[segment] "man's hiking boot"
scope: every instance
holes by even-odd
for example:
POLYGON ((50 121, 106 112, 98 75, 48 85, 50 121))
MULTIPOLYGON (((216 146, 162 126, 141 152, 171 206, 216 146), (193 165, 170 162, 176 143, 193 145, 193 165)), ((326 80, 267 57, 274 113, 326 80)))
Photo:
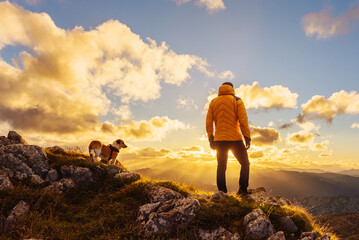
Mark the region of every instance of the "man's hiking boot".
POLYGON ((242 189, 240 188, 236 194, 239 195, 247 195, 248 193, 247 189, 242 189))

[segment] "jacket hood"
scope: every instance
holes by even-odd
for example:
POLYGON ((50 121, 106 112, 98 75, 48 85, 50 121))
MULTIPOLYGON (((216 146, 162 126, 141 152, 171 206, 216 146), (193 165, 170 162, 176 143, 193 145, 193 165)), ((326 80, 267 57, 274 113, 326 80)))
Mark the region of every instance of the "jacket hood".
POLYGON ((221 85, 219 88, 218 94, 219 96, 222 95, 235 95, 235 93, 233 87, 232 87, 228 85, 221 85))

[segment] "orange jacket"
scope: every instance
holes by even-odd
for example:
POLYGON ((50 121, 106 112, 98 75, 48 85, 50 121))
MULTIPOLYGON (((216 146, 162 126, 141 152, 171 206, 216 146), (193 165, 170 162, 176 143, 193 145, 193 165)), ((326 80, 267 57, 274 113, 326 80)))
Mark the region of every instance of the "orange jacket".
POLYGON ((241 133, 245 136, 244 137, 250 140, 250 132, 248 123, 248 119, 245 107, 243 101, 239 98, 235 97, 235 93, 233 87, 226 85, 221 85, 218 92, 218 97, 214 98, 211 102, 209 106, 206 118, 206 129, 208 137, 214 134, 214 141, 239 141, 243 139, 241 133), (215 133, 214 131, 213 122, 215 125, 215 133), (240 134, 239 128, 242 129, 240 134))

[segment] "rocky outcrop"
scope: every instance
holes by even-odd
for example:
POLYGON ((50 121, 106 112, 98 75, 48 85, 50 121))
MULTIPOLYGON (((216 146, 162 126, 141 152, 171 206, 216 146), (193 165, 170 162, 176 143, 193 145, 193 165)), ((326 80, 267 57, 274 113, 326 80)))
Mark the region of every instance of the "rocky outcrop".
POLYGON ((21 137, 23 136, 20 136, 17 132, 13 131, 9 131, 8 136, 7 138, 12 141, 16 144, 22 144, 26 145, 29 144, 25 141, 26 140, 21 137))
POLYGON ((77 186, 82 187, 86 186, 91 183, 95 182, 92 171, 88 168, 70 165, 71 166, 62 166, 61 169, 62 176, 65 178, 71 178, 77 186))
POLYGON ((4 191, 10 190, 14 188, 13 184, 11 182, 9 177, 13 177, 14 174, 13 174, 11 170, 7 169, 0 169, 0 190, 6 190, 4 191))
POLYGON ((261 209, 257 208, 250 213, 245 216, 243 220, 243 224, 245 229, 245 240, 264 240, 268 238, 274 234, 275 230, 271 222, 261 209))
POLYGON ((224 228, 223 227, 219 227, 219 228, 212 230, 210 230, 200 229, 198 234, 200 239, 205 240, 216 240, 220 239, 227 240, 240 240, 240 236, 237 232, 233 234, 224 228))
POLYGON ((263 203, 263 204, 277 207, 282 206, 291 206, 292 204, 289 200, 281 196, 272 197, 271 195, 266 192, 265 188, 261 187, 260 188, 254 189, 250 189, 248 194, 246 196, 247 199, 263 203))
POLYGON ((53 182, 48 186, 43 189, 46 191, 51 191, 59 193, 61 193, 66 190, 73 188, 76 186, 74 182, 71 178, 64 178, 59 181, 53 182))
POLYGON ((283 231, 280 231, 272 235, 267 239, 269 240, 285 240, 285 236, 283 231))
POLYGON ((21 200, 11 211, 9 215, 4 222, 3 229, 4 230, 6 230, 11 226, 21 217, 29 211, 30 207, 30 205, 26 202, 21 200))
POLYGON ((169 233, 174 231, 177 227, 184 226, 191 222, 195 216, 200 206, 198 200, 191 196, 185 197, 179 193, 164 187, 156 186, 149 182, 147 189, 149 189, 149 193, 151 202, 140 207, 139 214, 137 220, 142 226, 143 234, 147 237, 162 233, 169 233))
POLYGON ((16 176, 17 171, 20 174, 26 174, 27 177, 31 177, 31 175, 36 174, 43 178, 45 178, 49 170, 51 169, 49 165, 47 160, 45 151, 41 147, 33 145, 12 144, 10 145, 0 146, 0 166, 10 169, 16 176))
POLYGON ((283 216, 285 217, 281 217, 279 220, 280 225, 281 225, 283 230, 290 234, 295 233, 299 232, 298 231, 298 229, 294 222, 291 220, 289 216, 283 216))

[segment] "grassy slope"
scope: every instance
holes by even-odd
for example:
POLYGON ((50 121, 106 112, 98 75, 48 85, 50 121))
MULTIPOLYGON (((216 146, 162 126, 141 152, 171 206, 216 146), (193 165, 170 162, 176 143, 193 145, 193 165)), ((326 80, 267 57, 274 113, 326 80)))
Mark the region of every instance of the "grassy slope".
MULTIPOLYGON (((146 181, 152 181, 156 184, 175 190, 185 195, 194 194, 204 194, 210 197, 211 193, 201 192, 193 187, 175 183, 171 181, 156 181, 142 177, 142 179, 129 185, 122 185, 108 178, 104 178, 100 181, 84 189, 74 189, 61 194, 51 193, 42 191, 40 187, 33 186, 28 183, 16 183, 16 188, 9 192, 0 192, 0 213, 6 217, 19 200, 25 200, 31 204, 30 211, 24 218, 20 219, 14 227, 0 237, 0 239, 40 238, 47 239, 137 239, 142 237, 138 234, 140 229, 136 222, 139 206, 149 202, 149 198, 144 188, 146 181)), ((200 228, 215 228, 222 226, 233 232, 241 231, 241 219, 253 209, 259 207, 268 215, 275 228, 279 230, 278 220, 280 216, 289 215, 296 225, 305 231, 320 230, 313 223, 310 216, 303 210, 295 207, 287 208, 273 208, 253 202, 249 202, 233 195, 228 198, 214 203, 199 197, 201 204, 199 212, 194 220, 188 227, 180 228, 171 236, 163 234, 152 239, 167 239, 171 237, 179 237, 183 239, 197 239, 196 231, 200 228)), ((52 166, 59 170, 62 165, 67 164, 77 165, 92 168, 98 164, 88 163, 88 156, 73 152, 68 152, 64 154, 56 154, 48 152, 49 161, 52 166)))

